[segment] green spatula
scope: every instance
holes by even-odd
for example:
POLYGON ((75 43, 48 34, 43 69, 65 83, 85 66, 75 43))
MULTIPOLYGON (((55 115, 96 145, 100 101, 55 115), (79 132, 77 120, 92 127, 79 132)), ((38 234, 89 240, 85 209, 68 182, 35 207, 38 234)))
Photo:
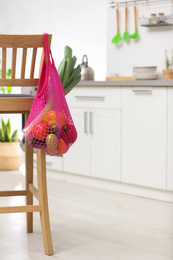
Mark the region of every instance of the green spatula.
POLYGON ((125 31, 123 35, 123 39, 126 43, 129 39, 129 34, 127 30, 127 11, 128 11, 126 6, 125 11, 125 31))
POLYGON ((117 17, 117 33, 112 40, 113 45, 114 44, 118 43, 121 39, 121 36, 119 30, 119 11, 117 7, 116 11, 117 17))
POLYGON ((134 12, 135 26, 135 32, 129 36, 131 37, 129 38, 137 38, 138 36, 137 23, 136 9, 136 6, 134 6, 134 12))

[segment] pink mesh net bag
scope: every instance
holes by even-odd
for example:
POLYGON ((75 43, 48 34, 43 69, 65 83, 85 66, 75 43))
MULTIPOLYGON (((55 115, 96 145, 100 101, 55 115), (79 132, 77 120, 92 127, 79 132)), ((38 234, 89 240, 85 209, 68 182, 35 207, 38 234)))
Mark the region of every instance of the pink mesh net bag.
POLYGON ((40 78, 36 95, 26 124, 23 132, 29 144, 34 148, 40 149, 52 156, 66 153, 71 145, 76 141, 77 137, 77 132, 70 113, 65 97, 64 90, 52 57, 51 50, 49 53, 48 40, 48 34, 44 34, 45 43, 44 50, 44 56, 40 78))

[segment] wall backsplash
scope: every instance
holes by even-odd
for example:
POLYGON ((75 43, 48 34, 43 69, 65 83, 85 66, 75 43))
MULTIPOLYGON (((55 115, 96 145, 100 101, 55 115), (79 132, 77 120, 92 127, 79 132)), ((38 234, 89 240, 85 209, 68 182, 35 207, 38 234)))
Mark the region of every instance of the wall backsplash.
MULTIPOLYGON (((139 37, 135 39, 131 39, 128 43, 122 41, 117 44, 112 44, 111 42, 112 38, 116 35, 116 8, 107 8, 107 76, 113 76, 117 75, 122 76, 132 76, 132 68, 135 66, 157 66, 158 68, 159 78, 162 78, 162 71, 165 67, 165 50, 166 48, 170 54, 173 47, 173 26, 151 27, 153 28, 144 27, 140 26, 139 18, 145 15, 150 15, 154 11, 154 7, 151 8, 151 13, 149 6, 145 8, 140 5, 137 5, 137 22, 139 37)), ((128 31, 131 35, 134 31, 134 10, 133 6, 128 6, 128 31)), ((119 9, 119 14, 120 32, 122 37, 125 30, 125 7, 120 6, 119 9)), ((169 5, 169 12, 168 7, 164 7, 160 5, 160 7, 156 6, 155 12, 157 13, 161 11, 168 15, 171 9, 169 5)))
MULTIPOLYGON (((107 7, 107 2, 112 2, 107 0, 89 0, 84 2, 79 0, 69 1, 71 0, 63 1, 52 0, 49 6, 46 0, 29 0, 23 1, 17 0, 15 1, 7 0, 2 2, 0 10, 0 33, 37 33, 48 32, 53 34, 52 46, 53 56, 58 58, 55 60, 57 67, 63 56, 64 46, 67 44, 71 46, 77 58, 77 62, 81 63, 83 54, 88 54, 89 66, 93 68, 95 73, 95 80, 105 80, 106 76, 119 74, 121 76, 131 76, 133 66, 157 66, 160 73, 165 66, 165 61, 164 50, 167 49, 171 52, 173 39, 173 27, 148 28, 140 26, 138 21, 139 38, 133 39, 128 43, 122 41, 117 45, 111 43, 112 38, 116 33, 116 8, 107 7), (9 8, 5 8, 8 4, 9 8), (24 11, 27 9, 27 13, 24 11)), ((134 31, 134 19, 133 6, 128 7, 128 30, 131 35, 134 31)), ((125 29, 125 7, 119 7, 120 23, 120 33, 123 34, 125 29)), ((140 17, 149 9, 143 10, 141 6, 137 4, 137 17, 140 17)), ((157 12, 161 11, 169 14, 171 9, 169 6, 169 13, 162 8, 158 10, 157 5, 157 12)), ((152 7, 151 12, 156 11, 152 7)))
MULTIPOLYGON (((104 80, 106 76, 106 0, 90 0, 84 1, 78 0, 70 1, 72 0, 63 1, 51 0, 53 1, 41 0, 27 0, 23 1, 19 0, 14 1, 10 0, 1 1, 0 16, 0 33, 20 33, 18 34, 27 33, 40 33, 47 32, 53 34, 52 43, 52 52, 57 68, 64 55, 64 48, 66 44, 73 48, 74 54, 77 58, 77 63, 82 64, 82 57, 84 54, 88 55, 89 66, 93 67, 95 74, 95 80, 104 80)), ((9 116, 14 123, 18 128, 20 140, 22 137, 22 128, 21 115, 2 115, 1 117, 6 120, 9 116)), ((36 64, 36 68, 39 69, 39 64, 36 64)), ((7 64, 8 68, 10 68, 11 64, 7 64)), ((16 87, 12 90, 16 91, 16 87)))
POLYGON ((0 11, 0 33, 40 33, 47 32, 53 34, 52 43, 52 50, 56 65, 58 66, 64 55, 64 46, 69 45, 73 50, 77 59, 77 63, 82 63, 82 58, 85 53, 88 57, 89 64, 94 70, 96 80, 104 80, 106 76, 106 0, 89 0, 85 1, 77 0, 72 1, 70 0, 62 1, 52 0, 49 4, 47 0, 27 0, 23 1, 19 0, 14 1, 6 0, 7 1, 2 1, 0 11))

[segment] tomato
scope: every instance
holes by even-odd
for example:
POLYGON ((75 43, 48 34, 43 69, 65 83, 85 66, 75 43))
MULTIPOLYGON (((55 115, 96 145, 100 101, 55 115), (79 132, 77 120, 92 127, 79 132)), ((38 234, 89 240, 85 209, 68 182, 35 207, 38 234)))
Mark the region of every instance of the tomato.
POLYGON ((59 139, 58 143, 57 150, 59 154, 64 154, 68 151, 69 147, 64 141, 63 139, 59 139))
POLYGON ((71 144, 75 142, 77 138, 77 132, 74 126, 75 125, 70 124, 72 125, 69 124, 69 125, 63 127, 63 130, 61 132, 61 137, 65 142, 67 144, 71 144))
POLYGON ((48 134, 49 133, 49 129, 47 125, 44 123, 41 123, 37 124, 33 127, 32 132, 34 137, 39 140, 44 140, 48 134))

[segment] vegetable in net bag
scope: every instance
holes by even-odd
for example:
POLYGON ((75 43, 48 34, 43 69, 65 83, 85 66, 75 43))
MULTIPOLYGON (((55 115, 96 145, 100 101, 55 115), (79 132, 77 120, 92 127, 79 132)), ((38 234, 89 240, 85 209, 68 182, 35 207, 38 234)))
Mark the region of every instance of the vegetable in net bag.
POLYGON ((28 119, 23 132, 30 146, 34 148, 40 149, 51 155, 51 156, 66 153, 71 145, 76 141, 77 137, 77 132, 73 121, 65 98, 64 89, 61 82, 60 78, 57 72, 51 52, 48 45, 48 34, 45 33, 44 36, 45 43, 44 50, 44 56, 41 73, 39 81, 38 88, 28 119))

